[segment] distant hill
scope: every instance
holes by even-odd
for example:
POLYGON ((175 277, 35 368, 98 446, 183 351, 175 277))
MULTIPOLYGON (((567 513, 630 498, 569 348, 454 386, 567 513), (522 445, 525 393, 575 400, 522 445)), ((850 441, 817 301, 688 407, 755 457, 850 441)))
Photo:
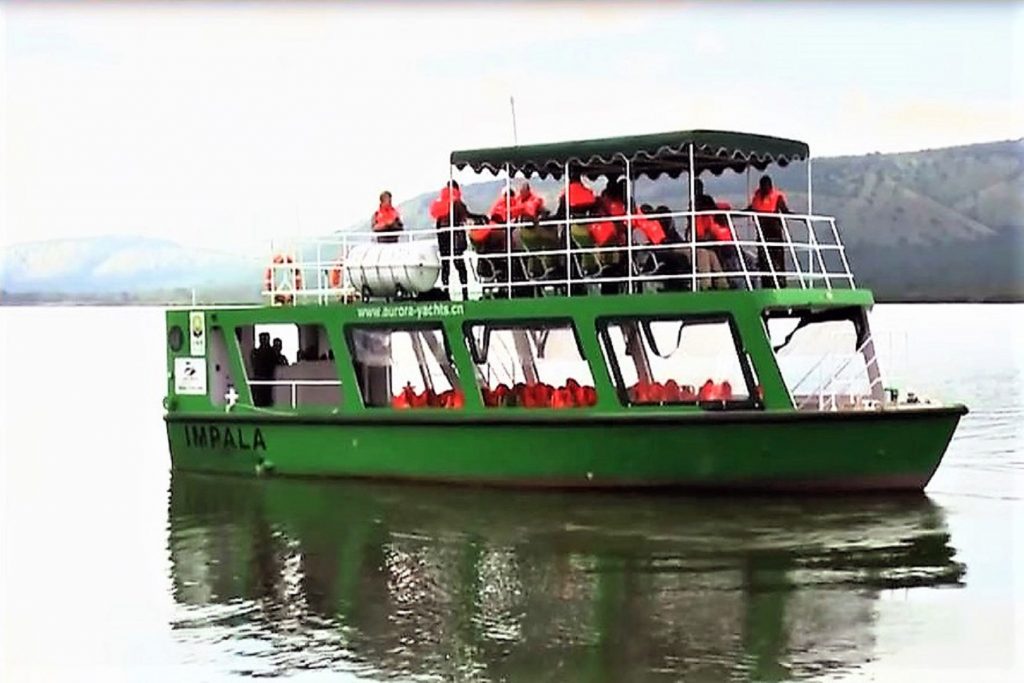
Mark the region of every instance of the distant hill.
POLYGON ((9 303, 60 301, 74 302, 79 301, 116 303, 190 300, 193 288, 199 298, 212 301, 229 294, 233 300, 248 301, 258 297, 262 274, 261 265, 249 259, 224 252, 189 248, 171 241, 135 237, 105 236, 91 238, 52 240, 14 245, 0 253, 0 302, 9 303))
MULTIPOLYGON (((1024 300, 1024 141, 1017 140, 896 154, 877 154, 815 159, 813 167, 814 212, 835 215, 859 284, 872 288, 879 300, 1024 300)), ((0 303, 52 301, 185 301, 194 287, 202 300, 257 301, 263 265, 229 253, 194 249, 168 241, 126 237, 101 237, 20 244, 0 252, 0 303)), ((684 208, 684 181, 664 179, 644 184, 638 189, 638 201, 684 208)), ((793 208, 801 211, 806 204, 804 169, 794 167, 770 171, 778 186, 786 190, 793 208)), ((713 195, 739 206, 746 201, 746 177, 729 173, 706 181, 713 195)), ((428 208, 437 188, 398 205, 407 228, 416 230, 430 227, 428 208)), ((493 180, 463 186, 463 194, 471 209, 485 213, 504 184, 493 180)), ((532 182, 553 207, 561 184, 554 181, 532 182)), ((369 230, 367 222, 352 225, 350 230, 369 230)))
MULTIPOLYGON (((878 300, 1024 300, 1024 141, 1018 140, 895 154, 880 154, 814 159, 813 170, 814 213, 835 215, 857 282, 874 290, 878 300)), ((685 180, 662 179, 639 187, 638 202, 684 209, 685 180)), ((786 190, 794 211, 806 209, 806 171, 802 168, 770 169, 777 186, 786 190)), ((746 176, 728 173, 705 181, 710 193, 737 206, 746 205, 746 176)), ((429 206, 437 190, 417 196, 398 205, 408 229, 430 228, 429 206)), ((504 186, 503 180, 464 185, 463 195, 470 209, 485 213, 504 186)), ((530 181, 553 208, 562 185, 558 181, 530 181)), ((369 230, 368 221, 351 227, 355 230, 369 230)))

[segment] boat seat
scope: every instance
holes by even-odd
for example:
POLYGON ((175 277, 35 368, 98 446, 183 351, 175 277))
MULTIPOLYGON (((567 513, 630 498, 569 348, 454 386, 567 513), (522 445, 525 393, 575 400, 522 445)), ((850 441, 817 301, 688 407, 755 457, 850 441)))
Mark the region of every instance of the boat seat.
POLYGON ((570 226, 571 241, 578 249, 573 251, 573 261, 580 276, 586 278, 598 278, 606 275, 610 276, 612 271, 619 265, 621 255, 620 251, 600 252, 581 252, 579 249, 591 249, 597 246, 590 234, 587 224, 574 224, 570 226))
MULTIPOLYGON (((524 252, 549 251, 557 249, 563 244, 559 228, 555 226, 523 225, 516 230, 524 252)), ((519 259, 526 279, 532 281, 556 279, 564 269, 564 257, 556 254, 529 256, 519 259)))

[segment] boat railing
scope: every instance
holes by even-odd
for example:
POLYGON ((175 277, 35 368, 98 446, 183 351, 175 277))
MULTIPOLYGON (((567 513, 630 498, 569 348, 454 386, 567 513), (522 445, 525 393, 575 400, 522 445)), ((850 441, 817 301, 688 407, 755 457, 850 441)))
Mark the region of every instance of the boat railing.
POLYGON ((290 408, 295 409, 298 404, 298 389, 305 386, 314 387, 341 387, 341 382, 337 380, 292 379, 286 380, 257 380, 251 379, 246 381, 249 386, 265 386, 276 387, 281 386, 290 387, 290 408))
MULTIPOLYGON (((678 291, 711 289, 852 288, 856 286, 834 217, 814 214, 769 214, 747 211, 718 209, 705 211, 674 211, 609 217, 551 218, 536 221, 477 224, 388 233, 390 240, 448 246, 438 258, 453 274, 448 286, 436 285, 456 299, 462 284, 488 298, 517 296, 523 288, 552 287, 570 296, 581 294, 590 285, 613 285, 632 293, 654 283, 678 291), (612 222, 624 227, 621 243, 598 247, 589 236, 589 225, 612 222), (697 240, 691 227, 703 216, 709 216, 728 231, 728 239, 716 241, 697 240), (666 222, 677 237, 653 245, 635 222, 642 220, 666 222), (473 232, 482 228, 497 231, 499 247, 473 242, 473 232), (469 283, 454 282, 462 265, 469 275, 469 283)), ((268 268, 263 295, 272 303, 329 303, 359 298, 345 265, 350 251, 355 245, 375 242, 376 234, 351 232, 289 245, 268 268)))
MULTIPOLYGON (((856 353, 852 354, 812 391, 806 394, 794 394, 793 398, 798 410, 836 411, 856 409, 866 409, 875 407, 876 399, 882 392, 882 378, 878 368, 877 354, 866 354, 866 350, 875 348, 869 335, 857 349, 856 353), (854 377, 847 371, 857 357, 863 358, 865 362, 864 366, 858 367, 854 377), (866 389, 863 385, 863 377, 860 371, 862 367, 869 379, 866 389)), ((829 356, 825 355, 819 358, 817 363, 805 373, 803 377, 794 384, 794 389, 799 386, 816 371, 829 356)))

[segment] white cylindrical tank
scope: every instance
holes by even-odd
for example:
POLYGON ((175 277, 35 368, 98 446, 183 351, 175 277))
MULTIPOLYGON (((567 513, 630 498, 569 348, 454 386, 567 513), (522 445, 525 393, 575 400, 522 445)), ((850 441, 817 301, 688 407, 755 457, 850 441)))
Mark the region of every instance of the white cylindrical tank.
POLYGON ((437 244, 432 241, 387 244, 362 244, 352 247, 347 256, 345 264, 352 285, 358 291, 367 291, 374 296, 394 296, 400 289, 413 294, 426 292, 434 286, 441 267, 437 244))

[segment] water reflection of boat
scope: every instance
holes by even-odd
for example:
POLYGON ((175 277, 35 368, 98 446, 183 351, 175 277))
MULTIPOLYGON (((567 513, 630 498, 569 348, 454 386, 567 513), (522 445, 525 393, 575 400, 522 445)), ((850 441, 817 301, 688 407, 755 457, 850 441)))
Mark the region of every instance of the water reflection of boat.
POLYGON ((956 561, 941 509, 923 497, 857 500, 733 500, 602 494, 566 497, 537 492, 458 490, 359 483, 229 479, 177 472, 171 486, 169 547, 175 600, 183 608, 175 627, 192 638, 261 643, 252 659, 271 673, 300 668, 334 668, 380 676, 442 675, 541 680, 622 680, 636 676, 716 680, 745 675, 761 680, 855 667, 871 659, 875 602, 882 590, 895 587, 960 586, 966 568, 956 561))

